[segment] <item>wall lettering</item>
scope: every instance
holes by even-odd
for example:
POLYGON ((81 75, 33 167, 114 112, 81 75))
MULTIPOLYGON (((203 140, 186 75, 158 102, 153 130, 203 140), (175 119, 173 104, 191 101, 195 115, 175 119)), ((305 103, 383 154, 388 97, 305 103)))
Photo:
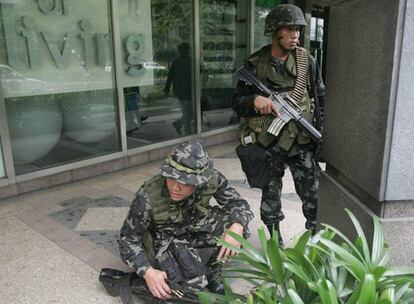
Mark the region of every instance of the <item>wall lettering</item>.
POLYGON ((93 63, 93 36, 92 34, 88 32, 91 28, 91 24, 88 20, 82 19, 79 23, 80 28, 82 32, 79 34, 82 40, 83 40, 83 44, 85 53, 85 65, 90 67, 93 63))
POLYGON ((68 66, 70 58, 72 47, 73 43, 74 45, 75 34, 71 33, 66 34, 63 40, 63 46, 61 51, 59 48, 60 37, 56 33, 48 32, 41 32, 42 36, 45 41, 49 51, 55 63, 58 68, 63 68, 68 66))
POLYGON ((41 12, 47 15, 55 14, 56 15, 62 15, 67 14, 67 8, 64 0, 37 0, 38 4, 38 7, 41 12))
POLYGON ((126 50, 127 56, 127 63, 131 65, 127 68, 126 72, 132 76, 137 76, 141 74, 144 70, 142 64, 145 47, 144 45, 145 39, 142 34, 132 34, 127 36, 124 42, 126 50))
POLYGON ((25 58, 21 58, 22 56, 18 46, 17 32, 16 28, 16 24, 13 17, 13 4, 7 3, 2 3, 3 23, 7 53, 7 57, 9 65, 13 68, 21 70, 25 68, 25 62, 26 62, 25 58))
MULTIPOLYGON (((81 60, 83 66, 89 68, 94 66, 105 67, 110 63, 111 57, 108 51, 111 47, 110 34, 106 32, 94 32, 92 22, 86 19, 74 20, 77 24, 77 30, 62 32, 56 26, 42 30, 40 25, 43 20, 53 15, 53 21, 56 22, 56 18, 68 18, 67 0, 32 0, 36 2, 36 7, 44 17, 40 19, 27 14, 20 17, 16 15, 17 3, 7 2, 0 3, 1 7, 5 41, 8 65, 19 71, 39 69, 50 61, 59 69, 64 69, 76 60, 77 64, 81 60), (82 48, 80 52, 77 48, 82 48)), ((143 67, 145 45, 145 36, 141 34, 131 34, 124 39, 125 61, 127 65, 125 72, 131 76, 140 76, 146 71, 143 67)), ((129 0, 130 13, 137 13, 139 1, 135 0, 129 0)))
POLYGON ((96 35, 97 49, 98 65, 101 66, 105 66, 106 64, 106 51, 109 40, 109 34, 107 33, 97 33, 96 35))
POLYGON ((38 37, 35 31, 34 32, 35 25, 35 21, 32 17, 28 16, 24 16, 23 18, 22 16, 22 24, 26 28, 22 30, 22 36, 26 38, 26 42, 28 53, 28 62, 29 66, 31 69, 40 67, 40 53, 39 46, 38 37))

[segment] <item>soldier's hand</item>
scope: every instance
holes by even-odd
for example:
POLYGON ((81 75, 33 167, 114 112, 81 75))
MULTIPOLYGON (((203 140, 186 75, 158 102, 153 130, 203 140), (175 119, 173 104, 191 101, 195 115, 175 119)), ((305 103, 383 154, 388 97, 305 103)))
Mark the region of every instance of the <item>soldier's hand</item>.
MULTIPOLYGON (((224 234, 223 236, 223 240, 236 247, 240 247, 242 245, 241 244, 229 235, 228 236, 227 231, 231 231, 241 236, 243 235, 244 228, 243 227, 240 223, 233 223, 229 228, 224 234)), ((235 255, 238 253, 228 248, 222 246, 219 252, 217 259, 218 260, 224 257, 226 257, 230 255, 235 255)))
POLYGON ((144 278, 149 289, 154 297, 161 299, 167 299, 171 298, 171 290, 166 281, 167 281, 167 273, 153 268, 149 268, 144 274, 143 278, 144 278))
POLYGON ((265 97, 259 95, 255 98, 254 102, 254 106, 260 114, 269 114, 273 113, 278 116, 278 112, 271 100, 265 97))

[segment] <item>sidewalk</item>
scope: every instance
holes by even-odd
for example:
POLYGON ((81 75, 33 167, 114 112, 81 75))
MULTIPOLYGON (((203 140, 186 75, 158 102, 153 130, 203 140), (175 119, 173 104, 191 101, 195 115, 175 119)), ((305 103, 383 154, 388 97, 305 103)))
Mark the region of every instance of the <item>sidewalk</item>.
MULTIPOLYGON (((18 196, 0 201, 0 295, 1 303, 29 304, 62 303, 91 304, 122 303, 120 299, 108 296, 98 279, 100 268, 111 267, 128 270, 118 256, 116 239, 135 192, 144 180, 158 171, 160 161, 152 163, 52 188, 18 196)), ((258 246, 257 230, 262 224, 259 211, 260 199, 260 190, 250 189, 245 179, 234 151, 236 142, 211 147, 207 149, 214 158, 215 167, 223 173, 247 201, 251 204, 255 217, 250 226, 252 242, 258 246)), ((304 230, 304 220, 301 209, 301 203, 295 192, 290 172, 287 170, 283 181, 284 185, 282 197, 284 211, 286 218, 280 225, 284 239, 287 244, 304 230)), ((246 292, 247 285, 237 284, 236 292, 246 292)))

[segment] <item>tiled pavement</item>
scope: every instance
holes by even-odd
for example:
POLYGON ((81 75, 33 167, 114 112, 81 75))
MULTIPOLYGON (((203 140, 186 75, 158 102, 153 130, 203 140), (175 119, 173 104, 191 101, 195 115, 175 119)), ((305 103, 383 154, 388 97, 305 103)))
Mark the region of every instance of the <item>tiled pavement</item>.
MULTIPOLYGON (((111 267, 128 270, 127 266, 123 264, 117 253, 116 238, 135 192, 145 179, 157 172, 160 161, 140 166, 52 188, 18 196, 0 201, 0 302, 21 304, 68 303, 84 304, 102 303, 121 303, 120 299, 108 296, 98 280, 100 268, 111 267)), ((231 183, 251 205, 255 215, 250 227, 252 234, 250 240, 258 246, 256 232, 262 225, 259 214, 260 191, 249 188, 245 181, 239 162, 234 152, 235 142, 207 148, 214 158, 215 167, 225 174, 231 183)), ((284 178, 283 201, 283 208, 286 218, 281 224, 284 239, 288 243, 303 231, 304 223, 299 199, 295 193, 291 176, 288 171, 284 178)), ((249 286, 240 282, 233 284, 238 292, 245 292, 249 286)))

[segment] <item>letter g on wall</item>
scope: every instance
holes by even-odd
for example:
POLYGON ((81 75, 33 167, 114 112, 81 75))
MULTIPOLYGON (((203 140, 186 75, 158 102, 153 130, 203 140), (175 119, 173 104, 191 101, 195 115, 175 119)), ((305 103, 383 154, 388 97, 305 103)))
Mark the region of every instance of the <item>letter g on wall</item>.
POLYGON ((141 75, 144 71, 142 63, 145 47, 145 37, 141 34, 132 34, 128 36, 124 40, 127 56, 126 60, 129 65, 126 71, 129 75, 134 76, 141 75))

